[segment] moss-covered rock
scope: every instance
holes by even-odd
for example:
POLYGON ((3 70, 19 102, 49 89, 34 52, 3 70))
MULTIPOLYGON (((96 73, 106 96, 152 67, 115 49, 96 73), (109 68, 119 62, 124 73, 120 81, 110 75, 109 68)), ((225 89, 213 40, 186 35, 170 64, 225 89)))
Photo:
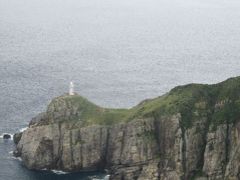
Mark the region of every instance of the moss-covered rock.
POLYGON ((22 134, 22 132, 14 134, 13 139, 14 143, 17 144, 19 144, 17 143, 21 140, 22 134))

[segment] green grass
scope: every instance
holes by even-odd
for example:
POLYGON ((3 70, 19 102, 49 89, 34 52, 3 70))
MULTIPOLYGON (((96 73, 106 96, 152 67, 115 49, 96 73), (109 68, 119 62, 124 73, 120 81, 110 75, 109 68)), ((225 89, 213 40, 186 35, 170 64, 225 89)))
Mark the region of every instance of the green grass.
MULTIPOLYGON (((80 121, 85 125, 99 124, 104 125, 110 125, 122 122, 128 122, 134 119, 150 117, 158 118, 162 116, 169 116, 177 114, 181 114, 181 126, 187 129, 191 127, 196 120, 206 117, 211 121, 211 126, 216 127, 220 124, 228 122, 229 123, 235 123, 240 117, 240 77, 236 77, 227 80, 221 83, 212 85, 192 84, 177 87, 173 89, 168 93, 154 99, 147 100, 130 109, 110 109, 101 107, 78 95, 70 96, 67 95, 56 98, 50 104, 48 108, 50 112, 59 108, 64 104, 64 107, 71 109, 72 108, 77 108, 78 115, 70 116, 67 118, 73 122, 80 121), (226 102, 220 107, 216 109, 216 104, 220 102, 226 102)), ((66 117, 62 117, 64 121, 66 117)))
POLYGON ((81 96, 77 95, 71 96, 65 95, 54 99, 50 104, 48 107, 48 112, 50 112, 59 111, 59 107, 65 107, 69 109, 73 108, 77 108, 78 113, 73 115, 67 116, 67 120, 65 116, 61 117, 63 122, 65 120, 77 121, 81 121, 85 125, 98 124, 109 125, 120 122, 125 119, 128 113, 128 109, 114 109, 104 108, 100 107, 89 101, 85 98, 81 96))

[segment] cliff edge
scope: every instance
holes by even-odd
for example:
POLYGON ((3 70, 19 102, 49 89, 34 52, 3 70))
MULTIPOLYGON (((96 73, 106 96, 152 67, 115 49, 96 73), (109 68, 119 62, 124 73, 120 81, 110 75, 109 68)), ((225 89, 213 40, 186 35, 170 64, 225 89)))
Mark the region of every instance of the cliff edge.
POLYGON ((100 107, 78 95, 70 96, 66 95, 55 98, 49 105, 45 112, 32 119, 27 130, 20 134, 15 135, 16 148, 15 155, 20 156, 28 169, 56 169, 68 171, 91 171, 109 169, 111 174, 111 179, 118 180, 189 180, 193 179, 204 180, 240 180, 240 77, 236 77, 214 85, 191 84, 174 88, 168 93, 154 99, 146 100, 131 109, 109 109, 100 107))

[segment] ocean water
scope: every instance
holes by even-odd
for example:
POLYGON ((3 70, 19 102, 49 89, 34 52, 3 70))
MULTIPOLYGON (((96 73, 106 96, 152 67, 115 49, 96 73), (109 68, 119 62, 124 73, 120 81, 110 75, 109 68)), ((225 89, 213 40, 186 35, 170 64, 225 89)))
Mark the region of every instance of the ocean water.
MULTIPOLYGON (((152 98, 163 94, 177 85, 189 83, 217 83, 229 77, 240 75, 240 0, 234 0, 100 0, 0 0, 0 135, 6 132, 11 134, 25 127, 33 116, 45 110, 51 99, 68 91, 69 81, 74 81, 77 92, 99 105, 106 107, 128 108, 147 98, 152 98)), ((13 142, 0 139, 0 180, 40 180, 91 179, 94 174, 101 179, 104 175, 100 173, 86 174, 64 174, 60 175, 50 172, 39 172, 27 170, 19 160, 13 158, 11 152, 14 148, 13 142)))

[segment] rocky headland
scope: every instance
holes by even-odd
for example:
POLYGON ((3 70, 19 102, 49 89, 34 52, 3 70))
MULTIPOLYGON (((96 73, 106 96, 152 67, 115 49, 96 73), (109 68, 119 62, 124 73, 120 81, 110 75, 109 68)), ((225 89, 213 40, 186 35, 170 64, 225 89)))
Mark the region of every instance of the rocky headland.
POLYGON ((78 95, 64 95, 53 99, 45 112, 32 119, 27 130, 14 136, 16 146, 15 155, 20 156, 27 168, 36 170, 45 169, 55 169, 73 172, 78 171, 91 171, 108 169, 112 180, 236 180, 240 179, 240 77, 236 77, 214 85, 191 84, 174 88, 168 93, 162 96, 144 101, 130 109, 109 109, 100 107, 78 95))

